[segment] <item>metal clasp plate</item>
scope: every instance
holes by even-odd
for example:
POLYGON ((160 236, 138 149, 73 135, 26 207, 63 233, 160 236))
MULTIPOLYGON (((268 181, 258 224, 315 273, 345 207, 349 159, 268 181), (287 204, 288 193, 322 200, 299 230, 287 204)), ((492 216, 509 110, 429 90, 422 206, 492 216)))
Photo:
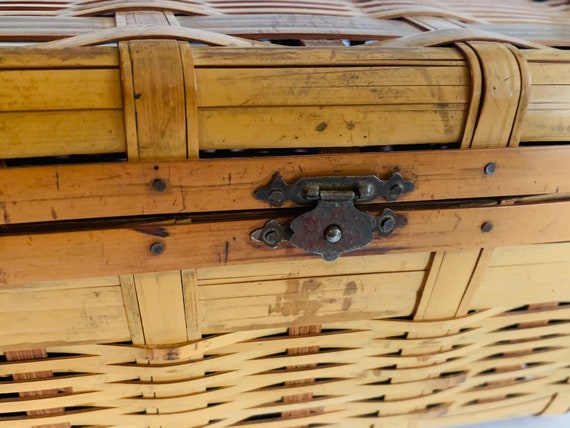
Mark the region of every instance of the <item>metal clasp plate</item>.
POLYGON ((257 198, 268 202, 273 206, 281 206, 287 199, 302 204, 317 202, 316 208, 296 218, 288 225, 282 225, 276 220, 269 220, 263 228, 254 230, 251 235, 252 240, 263 242, 271 248, 275 248, 282 242, 287 240, 298 247, 319 255, 328 262, 334 260, 342 254, 364 247, 373 240, 376 232, 383 236, 388 236, 397 228, 405 225, 405 219, 387 208, 376 218, 367 212, 359 210, 354 206, 354 202, 368 202, 380 197, 390 201, 395 200, 404 193, 412 191, 415 187, 413 182, 404 180, 400 173, 394 172, 388 180, 381 180, 375 176, 351 177, 329 177, 303 178, 289 186, 279 174, 275 174, 270 184, 257 190, 254 194, 257 198))

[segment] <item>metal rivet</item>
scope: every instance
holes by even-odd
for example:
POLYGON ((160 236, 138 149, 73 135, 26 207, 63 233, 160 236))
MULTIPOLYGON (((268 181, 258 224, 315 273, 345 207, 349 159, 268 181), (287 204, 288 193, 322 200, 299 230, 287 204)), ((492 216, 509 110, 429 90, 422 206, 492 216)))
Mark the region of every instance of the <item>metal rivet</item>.
POLYGON ((390 193, 392 197, 396 198, 402 195, 404 191, 402 184, 397 183, 399 184, 394 184, 390 189, 390 193))
POLYGON ((489 163, 485 166, 484 171, 486 175, 491 175, 495 173, 496 169, 496 164, 492 162, 490 163, 489 163))
POLYGON ((339 254, 337 253, 325 253, 321 255, 324 261, 330 262, 335 261, 339 256, 339 254))
POLYGON ((278 190, 272 190, 268 198, 269 203, 273 206, 280 206, 284 203, 285 197, 282 191, 278 190))
POLYGON ((157 255, 159 255, 163 253, 165 248, 164 244, 163 244, 159 242, 154 242, 156 243, 151 244, 149 248, 151 253, 157 255))
POLYGON ((271 230, 269 230, 265 231, 262 238, 265 243, 272 246, 276 244, 280 239, 280 236, 278 231, 269 229, 271 230))
POLYGON ((333 244, 338 242, 341 240, 342 236, 342 231, 339 226, 335 225, 330 225, 325 231, 325 238, 328 242, 333 244))
POLYGON ((493 228, 493 224, 490 222, 484 222, 481 226, 481 231, 485 233, 486 233, 490 232, 493 228))
POLYGON ((380 221, 379 227, 381 232, 384 233, 390 233, 394 230, 396 226, 396 222, 394 218, 390 216, 387 216, 380 221))
POLYGON ((158 192, 162 192, 166 190, 167 186, 166 182, 162 179, 154 179, 151 184, 152 188, 156 191, 158 192))

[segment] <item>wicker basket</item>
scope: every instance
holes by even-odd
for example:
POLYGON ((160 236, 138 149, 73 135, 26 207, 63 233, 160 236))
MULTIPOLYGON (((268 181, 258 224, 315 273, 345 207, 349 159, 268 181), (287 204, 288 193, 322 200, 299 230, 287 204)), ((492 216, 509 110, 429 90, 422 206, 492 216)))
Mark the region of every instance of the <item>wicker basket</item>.
POLYGON ((521 415, 559 414, 570 411, 570 55, 570 7, 566 1, 443 1, 320 0, 43 1, 0 3, 0 385, 0 427, 364 427, 440 427, 521 415), (378 221, 381 236, 330 263, 291 242, 269 242, 267 224, 283 227, 315 211, 298 201, 264 201, 255 197, 278 173, 289 185, 313 177, 401 177, 412 184, 413 192, 357 203, 358 212, 395 216, 389 231, 378 221))

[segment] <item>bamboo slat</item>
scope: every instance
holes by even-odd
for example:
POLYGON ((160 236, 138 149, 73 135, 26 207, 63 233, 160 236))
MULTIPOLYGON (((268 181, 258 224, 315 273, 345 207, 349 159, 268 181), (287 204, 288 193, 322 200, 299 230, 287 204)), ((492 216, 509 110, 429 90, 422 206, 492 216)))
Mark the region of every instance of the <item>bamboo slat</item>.
MULTIPOLYGON (((0 255, 3 262, 1 284, 19 284, 47 279, 64 279, 121 274, 128 272, 148 272, 188 268, 188 260, 192 260, 192 266, 197 267, 245 263, 308 256, 302 251, 285 242, 278 248, 268 252, 264 244, 250 241, 250 233, 264 224, 266 220, 244 220, 210 223, 140 225, 130 228, 108 229, 53 233, 42 233, 7 235, 0 237, 0 255), (164 245, 164 255, 155 255, 149 248, 154 242, 164 245), (49 268, 49 278, 45 276, 49 268)), ((387 239, 375 239, 363 251, 389 253, 503 246, 566 241, 570 231, 564 219, 570 208, 568 201, 532 205, 414 210, 397 210, 407 218, 408 224, 387 239), (487 233, 482 230, 484 223, 492 223, 492 230, 487 233), (521 222, 512 222, 515 217, 521 222)))
POLYGON ((498 198, 504 195, 510 196, 549 195, 563 199, 570 191, 568 163, 570 151, 567 147, 480 150, 471 152, 446 150, 434 151, 343 155, 276 157, 241 159, 239 168, 234 168, 235 160, 170 161, 38 167, 31 169, 0 168, 0 184, 6 188, 3 192, 0 224, 11 224, 94 218, 186 213, 191 214, 269 208, 268 203, 253 198, 254 191, 270 182, 273 174, 278 170, 287 182, 293 183, 300 177, 338 175, 337 170, 352 176, 377 175, 385 180, 398 167, 405 179, 415 181, 416 189, 398 200, 404 202, 422 202, 464 199, 498 198), (166 188, 162 191, 155 190, 151 184, 162 179, 166 188), (496 171, 491 175, 485 174, 485 166, 490 163, 496 164, 496 171))

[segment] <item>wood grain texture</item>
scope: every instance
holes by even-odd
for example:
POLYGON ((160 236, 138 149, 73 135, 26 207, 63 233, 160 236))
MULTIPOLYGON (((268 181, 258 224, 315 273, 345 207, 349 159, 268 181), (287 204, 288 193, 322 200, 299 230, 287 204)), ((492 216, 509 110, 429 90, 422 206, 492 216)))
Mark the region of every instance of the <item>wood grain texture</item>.
POLYGON ((199 109, 200 149, 205 150, 259 148, 288 148, 344 146, 372 146, 396 144, 450 143, 460 140, 465 113, 464 104, 451 104, 447 105, 423 104, 424 105, 382 106, 372 105, 354 106, 349 109, 342 105, 328 106, 278 107, 227 107, 199 109), (414 123, 414 128, 408 125, 414 123))
POLYGON ((32 46, 27 48, 25 56, 20 47, 0 46, 0 70, 37 69, 75 69, 94 68, 119 67, 119 60, 116 48, 110 47, 92 47, 77 49, 71 48, 65 51, 56 49, 50 50, 36 49, 32 46))
POLYGON ((465 67, 440 66, 427 66, 422 68, 394 66, 392 67, 360 67, 356 68, 322 67, 245 68, 215 69, 197 69, 196 76, 200 90, 198 94, 198 103, 201 108, 223 106, 282 106, 323 105, 410 104, 465 103, 468 95, 468 76, 465 67))
POLYGON ((447 199, 492 198, 504 196, 552 195, 561 198, 570 192, 570 172, 567 167, 570 160, 570 148, 557 147, 459 151, 400 152, 366 154, 272 157, 254 159, 244 158, 237 162, 232 159, 190 161, 123 163, 41 167, 30 169, 0 169, 0 184, 3 188, 0 224, 11 224, 45 221, 175 213, 195 213, 260 209, 270 207, 267 203, 255 199, 252 195, 255 190, 269 183, 273 174, 278 171, 288 183, 293 183, 301 177, 337 175, 339 170, 345 175, 376 175, 384 179, 390 176, 395 168, 399 168, 405 179, 414 181, 417 189, 400 197, 401 201, 430 201, 447 199), (152 188, 152 181, 163 179, 167 188, 160 193, 152 188), (496 173, 487 176, 483 169, 490 162, 496 163, 496 173))
POLYGON ((181 276, 179 270, 169 272, 161 272, 154 274, 141 274, 135 275, 135 285, 144 336, 144 343, 148 345, 183 342, 187 341, 187 336, 183 294, 181 276))
POLYGON ((126 148, 122 111, 118 109, 88 111, 79 110, 27 113, 29 112, 0 112, 0 157, 5 158, 20 158, 50 156, 61 156, 75 154, 95 154, 124 152, 126 148))
POLYGON ((102 341, 116 341, 129 340, 130 336, 120 288, 116 286, 95 286, 86 288, 75 288, 60 290, 4 289, 0 292, 1 322, 11 328, 4 328, 0 334, 0 349, 25 349, 32 344, 48 344, 56 339, 59 343, 94 343, 102 341))
POLYGON ((455 315, 470 281, 479 258, 480 249, 468 249, 466 250, 452 251, 441 253, 436 253, 427 277, 419 304, 414 316, 417 319, 444 319, 455 315))
POLYGON ((485 42, 469 43, 475 51, 479 59, 482 71, 483 79, 485 83, 479 110, 479 115, 471 143, 471 148, 484 148, 502 146, 507 146, 510 140, 521 96, 523 90, 518 62, 512 52, 507 46, 485 42))
POLYGON ((5 88, 0 103, 0 111, 31 111, 108 109, 122 109, 118 69, 106 69, 86 70, 73 70, 0 70, 0 85, 5 88))
MULTIPOLYGON (((96 275, 114 275, 126 272, 136 273, 232 264, 250 263, 288 258, 313 257, 287 243, 274 250, 269 250, 264 244, 251 242, 250 232, 263 226, 265 220, 242 221, 171 225, 163 224, 133 229, 117 229, 7 236, 0 237, 1 280, 3 284, 14 284, 45 280, 88 277, 96 275), (166 247, 162 255, 154 255, 149 251, 152 243, 161 243, 166 247)), ((566 220, 570 211, 570 202, 542 203, 541 204, 472 208, 396 211, 407 217, 408 224, 387 239, 375 239, 363 252, 368 254, 419 251, 447 250, 465 248, 481 248, 508 245, 564 241, 570 239, 570 229, 566 220), (481 227, 486 221, 494 225, 489 233, 482 232, 481 227)))
POLYGON ((182 65, 178 45, 175 41, 150 41, 140 42, 134 41, 129 44, 130 59, 133 75, 133 87, 135 103, 138 143, 138 159, 163 159, 186 158, 186 123, 184 82, 181 73, 182 65))

